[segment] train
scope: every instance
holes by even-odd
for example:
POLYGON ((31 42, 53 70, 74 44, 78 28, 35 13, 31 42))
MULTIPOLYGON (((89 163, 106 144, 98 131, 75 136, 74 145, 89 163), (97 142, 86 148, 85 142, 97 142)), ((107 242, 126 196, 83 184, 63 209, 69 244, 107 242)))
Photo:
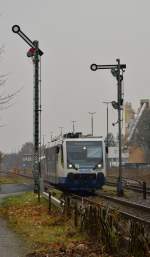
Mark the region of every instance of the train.
POLYGON ((80 133, 66 133, 62 138, 57 140, 53 140, 50 146, 45 148, 44 155, 41 161, 41 167, 44 179, 47 183, 63 190, 74 191, 88 191, 93 192, 98 189, 101 189, 105 182, 106 171, 105 154, 105 145, 104 141, 102 137, 84 136, 80 133))

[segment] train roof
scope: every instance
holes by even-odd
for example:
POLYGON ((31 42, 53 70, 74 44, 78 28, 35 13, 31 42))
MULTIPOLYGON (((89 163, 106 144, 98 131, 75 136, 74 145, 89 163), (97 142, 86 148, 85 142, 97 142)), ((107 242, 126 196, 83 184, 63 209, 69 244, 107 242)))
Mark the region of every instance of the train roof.
POLYGON ((80 138, 66 138, 62 140, 64 141, 103 141, 103 138, 101 137, 82 137, 80 138))
POLYGON ((51 147, 56 146, 63 143, 63 142, 68 141, 104 141, 103 137, 101 136, 96 136, 86 135, 82 135, 82 133, 80 132, 76 133, 70 133, 66 134, 61 137, 55 138, 51 141, 50 146, 51 147))

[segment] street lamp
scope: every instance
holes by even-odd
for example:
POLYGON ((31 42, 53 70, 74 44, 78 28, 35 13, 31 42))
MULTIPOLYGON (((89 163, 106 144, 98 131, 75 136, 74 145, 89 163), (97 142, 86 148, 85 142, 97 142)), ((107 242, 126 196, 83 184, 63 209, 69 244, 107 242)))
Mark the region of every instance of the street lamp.
POLYGON ((34 187, 34 192, 38 193, 38 198, 40 202, 40 195, 41 186, 40 184, 41 180, 41 176, 40 157, 40 147, 41 142, 39 142, 39 139, 41 139, 41 126, 39 116, 40 111, 41 113, 41 94, 39 94, 39 90, 40 82, 41 78, 40 77, 39 64, 40 58, 43 54, 43 53, 39 48, 39 44, 38 40, 32 41, 21 31, 20 26, 16 25, 13 25, 12 28, 13 33, 15 33, 19 35, 31 48, 28 52, 27 55, 29 57, 33 57, 34 61, 33 60, 34 68, 34 106, 33 110, 34 118, 33 139, 34 143, 34 148, 33 167, 34 187))
POLYGON ((91 134, 93 137, 94 126, 94 122, 93 117, 96 112, 89 112, 89 113, 91 116, 91 134))
POLYGON ((65 128, 61 126, 62 127, 59 127, 60 131, 60 135, 62 138, 63 134, 63 128, 65 128))
POLYGON ((53 137, 53 131, 51 131, 50 134, 50 139, 52 143, 53 137))
POLYGON ((42 135, 43 139, 43 148, 45 145, 45 135, 42 135))
POLYGON ((75 132, 75 124, 77 121, 76 120, 72 120, 72 129, 73 135, 75 132))
POLYGON ((90 67, 92 71, 95 71, 99 69, 110 69, 113 76, 115 76, 115 77, 117 81, 117 102, 113 101, 112 104, 114 108, 118 110, 118 126, 119 144, 119 174, 117 184, 117 190, 118 196, 123 196, 123 192, 122 173, 122 152, 121 127, 121 112, 123 103, 122 88, 123 72, 124 72, 126 68, 126 64, 120 64, 120 59, 116 59, 117 64, 113 65, 102 65, 92 64, 90 67))

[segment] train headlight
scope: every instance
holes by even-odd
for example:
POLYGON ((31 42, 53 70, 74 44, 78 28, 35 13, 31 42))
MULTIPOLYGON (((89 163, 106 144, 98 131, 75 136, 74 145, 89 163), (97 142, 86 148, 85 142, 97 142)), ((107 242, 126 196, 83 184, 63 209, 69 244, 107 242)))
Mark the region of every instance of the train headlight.
POLYGON ((73 169, 77 170, 79 169, 75 166, 78 166, 71 163, 69 163, 68 166, 69 169, 73 169))
POLYGON ((102 163, 98 163, 98 165, 97 163, 93 169, 94 170, 103 168, 102 167, 102 163))

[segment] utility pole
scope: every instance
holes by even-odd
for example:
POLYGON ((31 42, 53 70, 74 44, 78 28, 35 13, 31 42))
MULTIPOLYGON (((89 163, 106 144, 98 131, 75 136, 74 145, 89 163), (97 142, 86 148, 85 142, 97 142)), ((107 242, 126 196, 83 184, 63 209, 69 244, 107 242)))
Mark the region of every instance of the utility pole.
POLYGON ((12 31, 17 34, 31 47, 27 53, 27 56, 33 58, 34 72, 34 104, 33 113, 34 121, 33 136, 34 148, 33 163, 33 167, 34 187, 34 192, 38 194, 38 198, 40 202, 41 179, 41 175, 40 158, 40 149, 39 145, 41 145, 41 141, 40 143, 39 140, 41 137, 41 133, 40 128, 41 130, 41 125, 39 121, 39 112, 41 112, 41 95, 39 92, 40 73, 39 68, 40 57, 44 54, 43 53, 39 48, 39 44, 38 40, 32 41, 23 33, 18 25, 13 25, 12 27, 12 31))
POLYGON ((109 141, 108 137, 109 131, 109 116, 108 107, 110 103, 113 103, 110 101, 103 101, 103 103, 107 105, 106 112, 106 124, 107 130, 106 134, 107 132, 106 137, 106 170, 108 171, 109 166, 108 155, 108 150, 109 144, 108 139, 109 141))
POLYGON ((113 108, 118 110, 118 128, 119 146, 119 172, 117 184, 117 195, 119 196, 123 196, 124 192, 123 188, 122 173, 122 149, 121 130, 121 112, 123 104, 122 89, 123 72, 124 72, 126 68, 126 64, 120 64, 120 59, 116 59, 117 64, 113 65, 102 65, 92 64, 90 67, 92 71, 95 71, 99 69, 110 69, 113 76, 116 78, 117 82, 117 103, 116 101, 112 101, 112 104, 113 108))
POLYGON ((121 81, 123 80, 123 74, 121 78, 120 62, 120 59, 115 60, 118 62, 118 69, 116 75, 114 74, 117 78, 118 88, 118 130, 119 134, 118 132, 119 140, 119 168, 118 185, 118 195, 121 196, 122 196, 124 192, 123 191, 122 173, 122 143, 121 126, 121 106, 123 105, 122 92, 122 85, 121 81))
POLYGON ((50 134, 50 138, 52 143, 53 137, 53 132, 51 130, 50 134))
POLYGON ((72 129, 73 135, 75 132, 75 123, 78 121, 74 120, 72 122, 72 129))
POLYGON ((60 135, 62 138, 63 134, 63 127, 59 127, 60 131, 60 135))
POLYGON ((45 135, 43 135, 43 148, 45 145, 45 135))
POLYGON ((89 113, 91 116, 91 134, 93 137, 94 131, 94 124, 93 117, 96 112, 89 112, 89 113))
POLYGON ((40 184, 39 177, 41 177, 41 169, 39 157, 39 138, 40 134, 39 127, 39 110, 40 112, 39 105, 39 58, 38 49, 39 45, 38 41, 34 41, 35 48, 34 59, 34 158, 33 167, 35 180, 37 180, 37 184, 36 182, 34 191, 39 193, 40 195, 40 184))

